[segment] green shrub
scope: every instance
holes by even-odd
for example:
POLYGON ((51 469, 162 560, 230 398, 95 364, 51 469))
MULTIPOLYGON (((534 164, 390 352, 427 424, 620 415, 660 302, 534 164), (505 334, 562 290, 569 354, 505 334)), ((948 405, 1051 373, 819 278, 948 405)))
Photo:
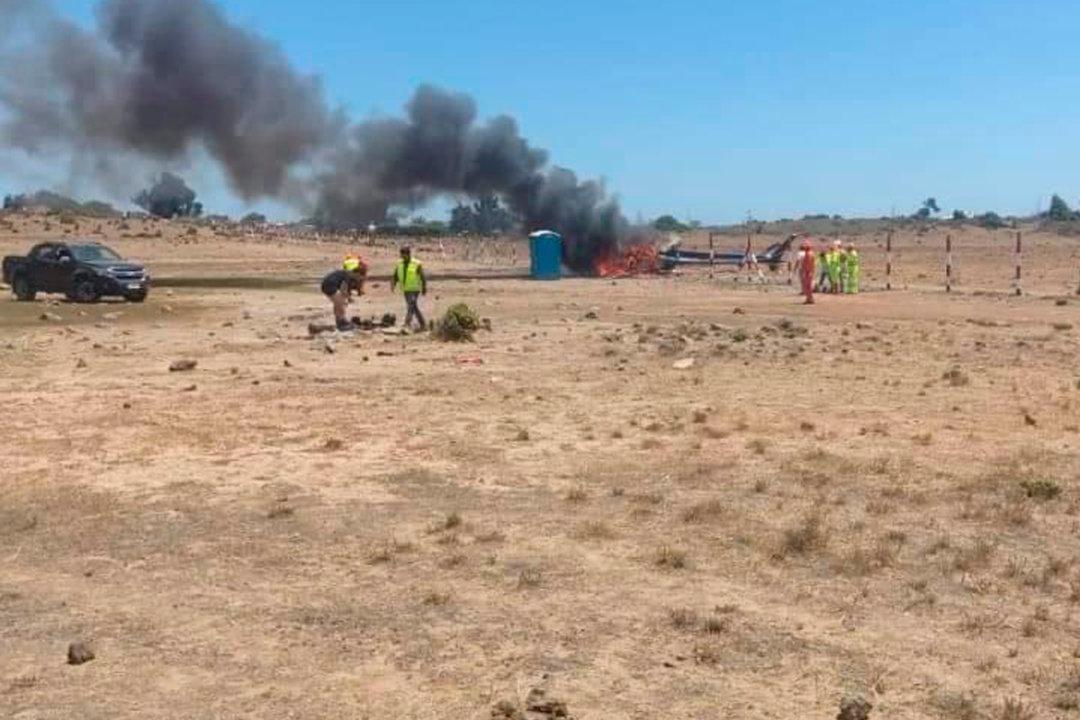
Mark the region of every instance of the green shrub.
POLYGON ((469 306, 463 303, 457 303, 449 308, 441 319, 436 323, 434 331, 436 337, 445 342, 472 342, 474 333, 481 328, 480 318, 469 306))

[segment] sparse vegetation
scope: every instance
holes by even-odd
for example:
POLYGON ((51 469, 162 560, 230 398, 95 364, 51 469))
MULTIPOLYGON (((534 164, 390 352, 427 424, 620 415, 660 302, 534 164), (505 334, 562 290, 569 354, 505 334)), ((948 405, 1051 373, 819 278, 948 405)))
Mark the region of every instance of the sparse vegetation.
POLYGON ((1026 479, 1019 482, 1020 486, 1028 498, 1044 501, 1048 501, 1053 500, 1059 497, 1061 493, 1061 488, 1055 481, 1048 479, 1040 479, 1030 480, 1026 479))
POLYGON ((667 569, 676 570, 686 569, 688 565, 688 557, 686 552, 679 548, 668 545, 662 545, 657 554, 655 562, 657 566, 667 569))
POLYGON ((457 303, 448 308, 442 317, 434 324, 434 334, 436 338, 445 342, 473 342, 474 334, 481 329, 480 317, 471 307, 463 303, 457 303))
POLYGON ((572 489, 567 493, 566 500, 571 503, 578 504, 586 502, 589 497, 588 493, 584 488, 578 487, 572 489))
POLYGON ((702 523, 710 521, 720 517, 724 512, 725 508, 724 504, 718 499, 714 499, 697 503, 683 511, 682 516, 683 521, 687 523, 702 523))
POLYGON ((823 522, 821 516, 815 513, 809 513, 796 525, 783 531, 781 546, 781 556, 785 557, 793 555, 802 556, 816 552, 824 548, 828 541, 828 531, 823 522))

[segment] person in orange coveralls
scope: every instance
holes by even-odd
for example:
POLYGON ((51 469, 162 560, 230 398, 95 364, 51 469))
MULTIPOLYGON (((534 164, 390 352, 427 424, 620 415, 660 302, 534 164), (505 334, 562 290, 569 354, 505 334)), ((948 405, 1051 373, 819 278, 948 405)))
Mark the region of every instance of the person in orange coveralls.
POLYGON ((815 302, 813 295, 814 289, 816 257, 811 241, 808 239, 804 239, 801 245, 801 249, 797 256, 796 269, 801 279, 801 290, 806 299, 804 304, 814 304, 815 302))

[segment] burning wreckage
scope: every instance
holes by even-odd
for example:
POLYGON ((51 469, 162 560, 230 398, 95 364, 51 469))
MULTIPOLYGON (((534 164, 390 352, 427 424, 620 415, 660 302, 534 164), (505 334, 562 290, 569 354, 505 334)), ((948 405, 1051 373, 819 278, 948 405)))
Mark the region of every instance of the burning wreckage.
POLYGON ((688 250, 682 248, 683 239, 677 236, 670 236, 667 242, 659 246, 649 242, 636 242, 599 256, 593 264, 594 274, 600 277, 619 277, 654 274, 668 272, 680 266, 765 266, 775 273, 784 266, 786 256, 798 236, 792 235, 783 242, 773 244, 760 254, 752 253, 749 243, 744 251, 688 250))

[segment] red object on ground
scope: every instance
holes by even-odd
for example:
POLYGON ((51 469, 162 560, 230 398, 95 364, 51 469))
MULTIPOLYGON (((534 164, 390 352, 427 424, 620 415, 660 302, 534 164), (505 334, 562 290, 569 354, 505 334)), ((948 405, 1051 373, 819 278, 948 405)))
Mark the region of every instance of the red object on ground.
POLYGON ((816 262, 816 256, 812 246, 808 243, 804 243, 799 254, 800 277, 802 294, 805 295, 807 304, 814 304, 813 289, 815 276, 816 262))
POLYGON ((597 276, 611 278, 647 274, 656 274, 660 272, 659 252, 655 246, 650 244, 638 244, 625 247, 620 252, 598 259, 593 266, 597 276))

